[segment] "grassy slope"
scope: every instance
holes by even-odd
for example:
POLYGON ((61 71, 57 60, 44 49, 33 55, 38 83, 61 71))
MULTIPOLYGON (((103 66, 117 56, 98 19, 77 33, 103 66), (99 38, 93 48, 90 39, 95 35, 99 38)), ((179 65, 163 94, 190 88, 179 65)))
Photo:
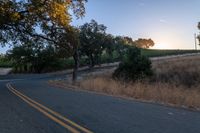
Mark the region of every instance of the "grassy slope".
POLYGON ((152 62, 154 74, 150 79, 142 80, 130 83, 121 82, 111 79, 113 70, 109 72, 105 72, 104 74, 97 74, 90 77, 84 79, 78 84, 79 88, 85 89, 86 90, 104 93, 117 96, 128 97, 149 101, 155 101, 153 102, 163 103, 171 105, 175 105, 181 107, 185 106, 186 107, 200 109, 200 66, 199 68, 200 62, 200 56, 199 55, 195 56, 192 56, 177 58, 163 60, 162 62, 158 61, 154 61, 152 62))
POLYGON ((161 56, 176 55, 182 54, 193 53, 200 52, 199 50, 163 50, 149 49, 142 49, 142 55, 149 57, 156 57, 161 56))

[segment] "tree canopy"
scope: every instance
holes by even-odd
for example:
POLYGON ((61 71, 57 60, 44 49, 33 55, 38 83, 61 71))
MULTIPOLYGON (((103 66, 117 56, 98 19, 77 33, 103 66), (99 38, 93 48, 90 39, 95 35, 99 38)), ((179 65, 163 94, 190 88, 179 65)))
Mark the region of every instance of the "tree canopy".
POLYGON ((136 47, 143 48, 148 48, 153 47, 155 43, 154 42, 152 39, 145 39, 139 38, 139 39, 133 42, 136 46, 136 47))
POLYGON ((71 19, 71 15, 69 12, 70 9, 72 9, 74 15, 79 18, 83 16, 85 12, 84 3, 88 0, 17 0, 19 1, 13 0, 1 0, 0 5, 0 40, 1 44, 6 44, 11 42, 15 44, 19 43, 23 43, 27 41, 32 39, 36 41, 40 38, 46 41, 50 41, 52 43, 56 43, 53 38, 52 40, 52 34, 54 34, 59 31, 63 31, 67 28, 70 32, 72 28, 70 26, 71 19))
POLYGON ((96 61, 98 60, 98 56, 101 55, 102 51, 104 50, 106 33, 106 26, 102 25, 103 24, 98 24, 95 20, 91 20, 91 22, 90 23, 86 23, 80 27, 80 49, 82 54, 88 56, 90 60, 90 64, 92 68, 95 64, 95 59, 96 61))
MULTIPOLYGON (((54 48, 58 48, 66 49, 66 52, 70 52, 73 56, 76 63, 75 70, 76 72, 78 65, 78 61, 77 46, 79 42, 78 40, 77 33, 76 29, 70 25, 71 19, 71 15, 73 14, 78 18, 84 16, 85 12, 85 7, 84 5, 87 0, 0 0, 0 44, 5 45, 9 43, 12 45, 18 45, 35 44, 41 42, 45 45, 54 45, 54 48), (71 10, 72 14, 68 12, 71 10)), ((77 77, 73 77, 74 80, 77 77)))

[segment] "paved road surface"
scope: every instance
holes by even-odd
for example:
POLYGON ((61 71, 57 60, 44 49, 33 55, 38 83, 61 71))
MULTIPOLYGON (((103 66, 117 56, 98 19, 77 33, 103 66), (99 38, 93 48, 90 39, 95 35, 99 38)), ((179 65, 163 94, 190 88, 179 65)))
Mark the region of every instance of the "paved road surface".
POLYGON ((46 82, 50 79, 61 78, 66 77, 62 75, 53 76, 43 75, 23 75, 13 76, 9 76, 1 77, 0 86, 0 133, 53 133, 84 132, 91 133, 89 132, 104 133, 200 133, 200 113, 181 109, 171 108, 153 104, 149 104, 130 100, 125 100, 108 96, 100 95, 91 93, 68 90, 65 90, 49 86, 46 82), (25 76, 25 80, 21 80, 24 78, 25 76))

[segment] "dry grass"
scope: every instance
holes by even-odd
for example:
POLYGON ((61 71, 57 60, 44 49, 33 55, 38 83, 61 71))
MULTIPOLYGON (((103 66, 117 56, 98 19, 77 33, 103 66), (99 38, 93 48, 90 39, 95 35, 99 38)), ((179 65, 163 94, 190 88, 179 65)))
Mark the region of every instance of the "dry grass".
POLYGON ((189 88, 194 88, 194 87, 199 85, 200 81, 200 57, 199 55, 197 56, 181 57, 172 59, 156 61, 154 61, 152 65, 155 73, 154 77, 151 79, 156 82, 161 82, 173 84, 179 86, 185 86, 189 88))
POLYGON ((167 104, 170 105, 174 105, 182 107, 186 107, 200 109, 200 56, 193 56, 189 57, 184 57, 173 59, 162 60, 158 61, 154 61, 152 65, 155 73, 152 78, 144 81, 140 81, 132 83, 124 83, 116 81, 111 78, 112 72, 104 74, 94 75, 84 79, 78 84, 79 88, 91 91, 105 93, 110 95, 126 97, 137 99, 154 102, 167 104))
POLYGON ((123 83, 125 84, 116 81, 109 78, 101 77, 98 77, 94 78, 85 80, 80 83, 80 88, 81 88, 92 91, 99 92, 107 93, 108 94, 118 96, 128 97, 150 101, 162 103, 171 104, 179 106, 186 106, 192 108, 200 108, 200 88, 198 89, 188 89, 183 86, 178 86, 165 83, 156 83, 142 82, 128 83, 130 84, 123 83))

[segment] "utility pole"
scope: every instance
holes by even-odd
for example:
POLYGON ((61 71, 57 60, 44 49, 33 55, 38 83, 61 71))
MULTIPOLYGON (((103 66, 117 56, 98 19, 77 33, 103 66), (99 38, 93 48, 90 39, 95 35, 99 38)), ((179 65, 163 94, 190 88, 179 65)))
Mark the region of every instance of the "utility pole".
POLYGON ((195 32, 194 36, 195 42, 195 50, 197 50, 197 34, 195 32))

